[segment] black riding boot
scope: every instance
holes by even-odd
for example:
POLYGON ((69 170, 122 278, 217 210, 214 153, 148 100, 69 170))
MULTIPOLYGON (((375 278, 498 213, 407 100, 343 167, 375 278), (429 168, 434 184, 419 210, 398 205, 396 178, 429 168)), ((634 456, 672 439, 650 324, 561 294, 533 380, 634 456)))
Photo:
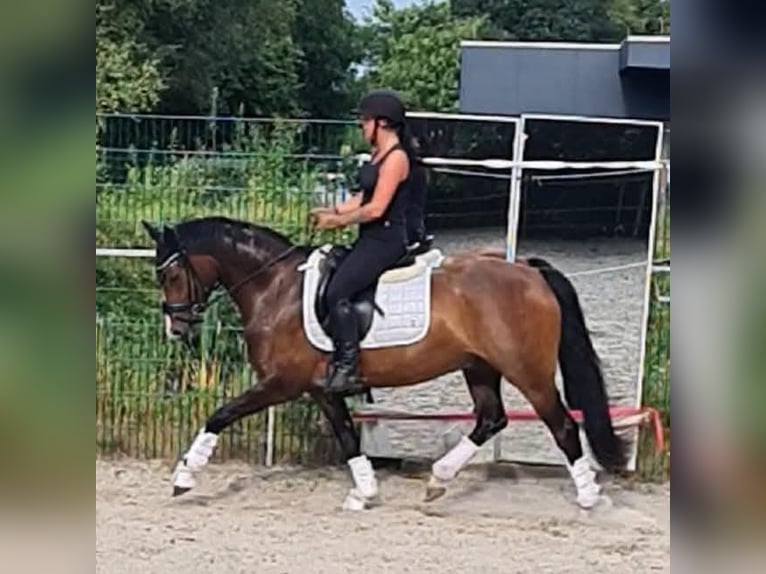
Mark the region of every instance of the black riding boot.
POLYGON ((359 338, 356 317, 350 303, 347 299, 343 299, 331 310, 330 319, 330 326, 333 338, 334 346, 333 360, 329 366, 327 379, 325 383, 326 391, 334 393, 342 393, 351 389, 352 385, 356 383, 359 338))

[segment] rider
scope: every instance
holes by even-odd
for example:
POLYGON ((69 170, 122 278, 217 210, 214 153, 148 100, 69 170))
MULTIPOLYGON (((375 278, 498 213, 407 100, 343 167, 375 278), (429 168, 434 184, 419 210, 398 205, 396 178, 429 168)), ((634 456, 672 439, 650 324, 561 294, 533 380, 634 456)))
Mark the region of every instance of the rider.
POLYGON ((357 373, 359 346, 359 330, 351 302, 353 297, 375 283, 382 274, 405 255, 407 244, 407 208, 411 183, 411 168, 415 157, 405 120, 405 106, 397 93, 387 90, 374 90, 363 97, 358 106, 359 123, 365 140, 373 147, 372 159, 361 167, 359 179, 361 193, 334 208, 318 208, 311 211, 319 229, 332 229, 360 223, 358 238, 352 246, 350 253, 344 258, 327 286, 326 297, 335 352, 329 367, 325 388, 331 392, 342 392, 350 389, 357 373))

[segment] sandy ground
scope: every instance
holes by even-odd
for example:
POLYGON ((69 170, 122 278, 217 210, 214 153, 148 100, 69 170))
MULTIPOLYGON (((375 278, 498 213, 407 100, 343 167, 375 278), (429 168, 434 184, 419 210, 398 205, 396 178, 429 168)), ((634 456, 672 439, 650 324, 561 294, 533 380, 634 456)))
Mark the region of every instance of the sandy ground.
POLYGON ((429 505, 422 503, 424 477, 380 471, 382 505, 362 513, 343 513, 339 507, 351 483, 342 469, 302 470, 287 469, 267 470, 232 464, 207 467, 195 492, 174 500, 170 496, 170 467, 162 463, 125 461, 96 461, 96 571, 105 574, 183 572, 187 574, 215 572, 280 573, 468 573, 500 571, 510 573, 628 573, 669 572, 669 487, 605 484, 605 498, 594 511, 586 512, 573 505, 574 491, 568 479, 530 474, 528 470, 475 466, 461 475, 446 498, 429 505))

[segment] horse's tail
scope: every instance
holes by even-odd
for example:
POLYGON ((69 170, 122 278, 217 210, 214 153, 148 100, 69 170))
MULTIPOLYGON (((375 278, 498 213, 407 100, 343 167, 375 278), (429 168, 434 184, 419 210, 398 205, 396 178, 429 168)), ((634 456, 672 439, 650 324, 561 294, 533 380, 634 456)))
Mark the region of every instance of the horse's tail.
POLYGON ((538 269, 554 293, 561 309, 562 330, 559 351, 559 361, 564 383, 564 392, 569 408, 582 411, 585 431, 592 451, 600 465, 609 472, 616 472, 624 469, 626 463, 625 444, 615 433, 609 412, 608 401, 600 361, 591 341, 577 294, 571 282, 564 275, 545 260, 538 258, 529 258, 526 264, 538 269))

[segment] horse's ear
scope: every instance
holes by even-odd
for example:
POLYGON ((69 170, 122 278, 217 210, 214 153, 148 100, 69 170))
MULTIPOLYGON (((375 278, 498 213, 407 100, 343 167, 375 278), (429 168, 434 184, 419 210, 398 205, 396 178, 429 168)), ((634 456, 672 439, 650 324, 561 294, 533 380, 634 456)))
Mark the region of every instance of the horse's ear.
POLYGON ((174 227, 165 225, 164 227, 163 240, 164 245, 169 249, 173 251, 180 250, 180 243, 178 238, 177 233, 174 227))
POLYGON ((162 234, 158 227, 156 227, 150 223, 143 219, 141 222, 145 230, 155 243, 160 243, 162 238, 162 234))

